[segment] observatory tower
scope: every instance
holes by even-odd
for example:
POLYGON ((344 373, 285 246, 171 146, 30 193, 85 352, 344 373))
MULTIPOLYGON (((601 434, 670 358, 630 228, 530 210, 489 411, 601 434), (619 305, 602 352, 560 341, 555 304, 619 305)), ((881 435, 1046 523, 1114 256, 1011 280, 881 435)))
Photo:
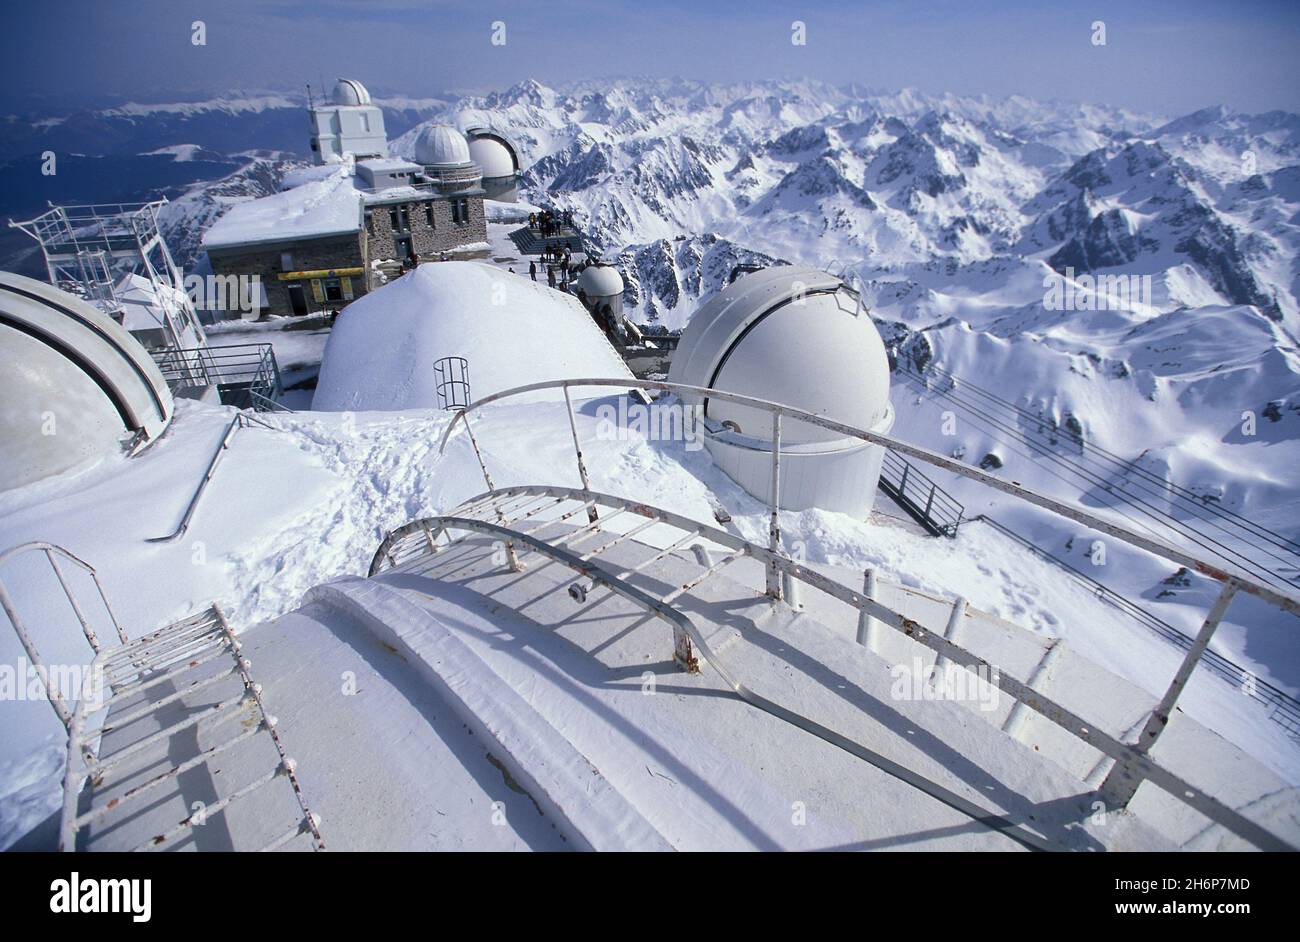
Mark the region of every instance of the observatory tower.
MULTIPOLYGON (((784 265, 745 275, 708 300, 691 318, 670 366, 669 382, 724 390, 782 403, 859 428, 887 434, 895 418, 889 397, 889 367, 884 345, 858 295, 839 278, 813 268, 784 265)), ((793 510, 820 508, 864 518, 871 512, 884 450, 806 422, 788 421, 781 428, 781 508, 793 510)), ((771 493, 773 427, 771 414, 753 408, 704 398, 704 442, 720 467, 751 494, 766 501, 771 493)))
POLYGON ((370 95, 366 88, 356 80, 340 78, 333 91, 331 104, 313 105, 310 110, 312 130, 311 147, 315 163, 319 165, 339 161, 344 153, 353 153, 358 160, 385 156, 387 149, 387 139, 382 110, 372 103, 370 95))

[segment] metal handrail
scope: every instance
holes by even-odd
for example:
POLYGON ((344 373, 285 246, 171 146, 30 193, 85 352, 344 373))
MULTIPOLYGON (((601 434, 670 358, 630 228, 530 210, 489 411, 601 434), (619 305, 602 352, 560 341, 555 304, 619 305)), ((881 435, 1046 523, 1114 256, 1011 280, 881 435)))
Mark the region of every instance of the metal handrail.
MULTIPOLYGON (((407 566, 411 560, 401 552, 400 543, 416 536, 424 547, 418 556, 437 552, 435 537, 444 531, 464 529, 504 537, 509 548, 518 542, 559 561, 669 621, 674 628, 674 660, 689 667, 696 662, 689 645, 683 649, 679 634, 684 631, 706 660, 747 702, 790 722, 873 764, 878 757, 839 734, 823 735, 828 730, 771 702, 751 699, 698 636, 690 619, 664 600, 652 598, 599 566, 590 554, 572 557, 532 535, 508 525, 500 509, 502 503, 520 495, 558 498, 594 508, 597 504, 650 519, 748 556, 778 570, 782 579, 794 579, 846 604, 932 650, 936 656, 973 673, 1076 738, 1092 746, 1124 768, 1135 770, 1144 778, 1213 821, 1265 850, 1294 850, 1284 840, 1154 761, 1139 746, 1122 742, 1032 687, 1032 678, 1023 681, 1008 675, 942 633, 932 632, 865 593, 858 592, 767 547, 677 513, 606 493, 548 485, 522 485, 495 489, 489 481, 489 490, 462 503, 462 513, 418 519, 389 532, 372 558, 368 576, 373 577, 389 567, 407 566), (495 524, 464 513, 484 509, 488 500, 499 518, 495 524)), ((925 791, 930 782, 900 767, 879 767, 925 791)))
MULTIPOLYGON (((0 552, 0 567, 13 558, 29 552, 42 552, 53 570, 93 652, 98 655, 103 648, 57 562, 56 555, 65 559, 90 575, 100 596, 101 602, 123 644, 127 643, 126 635, 109 602, 102 584, 94 567, 61 546, 43 541, 31 541, 0 552)), ((0 579, 0 608, 6 613, 56 712, 66 729, 70 729, 73 715, 60 691, 50 683, 49 672, 2 579, 0 579)))
MULTIPOLYGON (((795 726, 901 780, 959 812, 1002 833, 1031 850, 1061 850, 1059 846, 1005 816, 991 812, 943 786, 827 727, 779 704, 746 687, 718 657, 688 615, 622 579, 599 563, 552 545, 541 539, 500 524, 463 516, 443 516, 415 521, 390 534, 376 554, 370 575, 388 555, 394 540, 418 531, 425 536, 431 528, 467 530, 523 544, 532 550, 560 563, 669 623, 676 639, 675 649, 680 657, 684 638, 687 657, 692 663, 691 646, 698 650, 707 663, 742 700, 763 711, 795 726)), ((694 523, 680 517, 680 524, 694 529, 694 523)), ((591 492, 572 492, 580 500, 591 492)), ((603 500, 612 498, 608 495, 591 495, 603 500)))
POLYGON ((1220 567, 1180 549, 1158 538, 1138 533, 1100 518, 1013 481, 1008 481, 928 449, 885 434, 858 428, 784 404, 722 390, 669 382, 618 378, 581 378, 544 381, 511 388, 482 398, 455 414, 443 433, 439 447, 440 455, 458 423, 484 406, 508 398, 540 390, 585 387, 609 387, 692 394, 748 406, 819 426, 843 435, 881 446, 1019 498, 1200 573, 1218 582, 1235 581, 1241 590, 1265 600, 1286 612, 1300 615, 1300 597, 1265 584, 1238 570, 1220 567))
MULTIPOLYGON (((1226 569, 1156 538, 1129 530, 1015 482, 1002 479, 957 460, 888 435, 859 428, 780 403, 718 389, 666 382, 615 378, 576 378, 532 383, 492 394, 456 413, 444 431, 438 448, 441 455, 458 422, 463 418, 489 490, 494 490, 484 458, 469 428, 469 415, 483 406, 524 393, 552 389, 563 390, 571 425, 574 421, 570 390, 576 387, 607 387, 681 393, 736 403, 769 412, 772 416, 772 455, 768 545, 774 559, 781 554, 781 539, 779 522, 782 418, 788 417, 879 446, 976 481, 1204 575, 1221 584, 1221 590, 1167 688, 1138 735, 1135 754, 1143 760, 1168 725, 1175 705, 1238 591, 1253 595, 1290 614, 1300 614, 1300 597, 1265 584, 1234 567, 1226 569)), ((1126 754, 1110 770, 1100 789, 1111 805, 1125 808, 1144 779, 1151 777, 1149 766, 1126 754)), ((781 568, 769 559, 766 594, 774 600, 782 599, 781 568)), ((585 492, 589 489, 582 451, 574 425, 572 441, 585 492)))
MULTIPOLYGON (((1187 650, 1194 640, 1182 631, 1116 592, 1071 564, 1049 552, 984 513, 971 520, 985 523, 1015 542, 1067 572, 1091 590, 1100 598, 1129 615, 1181 649, 1187 650)), ((1205 667, 1255 700, 1272 708, 1268 717, 1294 737, 1300 736, 1300 701, 1213 650, 1207 650, 1201 659, 1205 667), (1253 690, 1244 690, 1247 675, 1251 677, 1253 690)))
POLYGON ((212 479, 218 464, 224 456, 235 433, 242 426, 244 417, 241 413, 231 420, 224 433, 196 489, 176 530, 166 536, 150 538, 146 542, 157 543, 174 542, 186 532, 201 499, 212 479))

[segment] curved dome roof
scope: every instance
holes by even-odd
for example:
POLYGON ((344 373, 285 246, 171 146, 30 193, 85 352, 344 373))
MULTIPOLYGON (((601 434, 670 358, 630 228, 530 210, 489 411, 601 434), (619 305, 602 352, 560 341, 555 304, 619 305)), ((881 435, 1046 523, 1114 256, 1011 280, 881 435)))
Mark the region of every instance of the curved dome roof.
POLYGON ((476 134, 470 131, 468 147, 471 158, 481 169, 485 178, 512 176, 518 169, 516 154, 499 136, 486 132, 476 134))
POLYGON ((416 138, 414 150, 414 158, 416 162, 425 166, 442 167, 459 167, 472 165, 469 146, 464 135, 451 125, 435 124, 424 128, 416 138))
POLYGON ((0 414, 0 490, 19 486, 73 468, 88 460, 116 451, 125 440, 151 441, 166 428, 172 416, 173 400, 162 374, 139 342, 94 306, 39 281, 8 273, 0 273, 0 414))
MULTIPOLYGON (((888 359, 882 341, 870 317, 841 280, 822 271, 799 266, 781 266, 749 274, 724 288, 697 310, 685 328, 670 367, 669 381, 730 391, 789 405, 869 431, 891 420, 888 359)), ((771 415, 764 411, 716 400, 706 401, 706 415, 715 422, 733 422, 743 434, 765 439, 771 438, 771 415)), ((782 437, 791 442, 831 441, 842 436, 805 422, 785 422, 782 437)))
POLYGON ((580 274, 577 283, 578 289, 591 298, 608 297, 621 295, 624 290, 624 282, 618 270, 612 266, 603 265, 588 265, 580 274))
POLYGON ((367 89, 358 81, 351 79, 339 78, 333 90, 333 101, 335 105, 346 106, 371 105, 371 98, 367 89))

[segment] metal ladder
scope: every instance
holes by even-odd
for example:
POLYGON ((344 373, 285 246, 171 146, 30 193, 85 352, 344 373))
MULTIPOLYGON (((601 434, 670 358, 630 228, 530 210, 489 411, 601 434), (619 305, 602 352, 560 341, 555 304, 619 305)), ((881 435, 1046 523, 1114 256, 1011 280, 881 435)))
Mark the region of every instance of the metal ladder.
MULTIPOLYGON (((313 850, 324 849, 319 817, 308 806, 292 759, 288 757, 258 685, 249 674, 250 666, 219 605, 128 642, 93 567, 63 548, 38 541, 0 552, 0 565, 28 552, 45 554, 95 654, 74 707, 69 708, 67 693, 50 684, 50 674, 2 579, 0 601, 69 736, 59 850, 95 849, 96 837, 107 836, 114 849, 155 850, 175 848, 198 827, 221 815, 231 832, 230 810, 239 802, 243 807, 266 785, 281 777, 288 783, 293 803, 280 801, 294 820, 265 838, 243 841, 249 846, 271 851, 307 835, 313 850), (58 563, 64 558, 91 576, 121 642, 103 648, 58 563), (208 801, 194 801, 196 790, 186 782, 202 781, 208 801), (178 820, 173 810, 178 799, 188 812, 178 820), (122 846, 123 835, 147 834, 122 846), (221 769, 212 764, 221 756, 221 769)), ((241 823, 242 832, 265 830, 265 814, 241 823)))

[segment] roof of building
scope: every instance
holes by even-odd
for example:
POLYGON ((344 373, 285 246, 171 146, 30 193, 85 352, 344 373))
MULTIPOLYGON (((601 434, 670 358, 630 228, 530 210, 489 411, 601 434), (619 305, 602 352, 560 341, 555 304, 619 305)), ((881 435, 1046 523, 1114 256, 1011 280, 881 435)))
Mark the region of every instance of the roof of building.
POLYGON ((335 105, 347 106, 371 105, 371 97, 368 91, 362 83, 353 79, 339 78, 333 90, 333 101, 335 105))
POLYGON ((400 158, 373 158, 357 161, 357 168, 365 167, 373 172, 414 171, 422 170, 422 165, 400 158))
POLYGON ((464 135, 453 126, 441 124, 434 124, 424 128, 416 139, 414 149, 415 161, 427 167, 461 167, 473 165, 468 143, 464 135))
POLYGON ((362 194, 354 185, 351 164, 339 164, 334 174, 272 195, 234 205, 207 230, 202 241, 203 249, 216 249, 261 243, 299 240, 358 232, 363 224, 362 194))

